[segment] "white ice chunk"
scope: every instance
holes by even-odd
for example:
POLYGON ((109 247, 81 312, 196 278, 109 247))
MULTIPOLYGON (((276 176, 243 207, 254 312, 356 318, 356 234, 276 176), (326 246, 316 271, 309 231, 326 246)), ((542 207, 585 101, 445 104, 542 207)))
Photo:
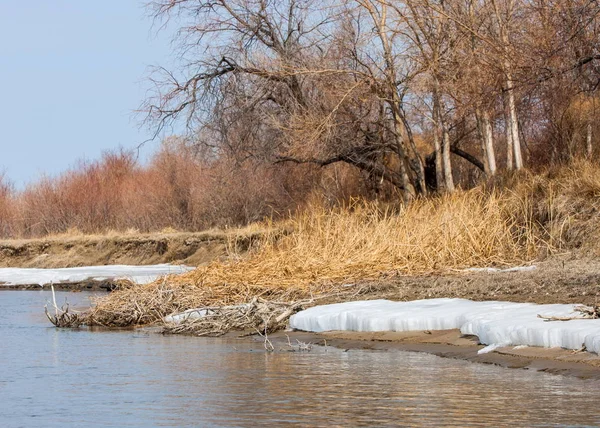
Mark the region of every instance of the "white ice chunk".
MULTIPOLYGON (((179 313, 175 313, 164 317, 164 321, 168 323, 173 323, 178 324, 185 321, 199 319, 207 316, 208 315, 212 315, 216 312, 215 308, 193 308, 179 313)), ((245 310, 251 306, 250 304, 240 304, 242 305, 225 306, 219 309, 236 309, 245 310)))
POLYGON ((121 265, 93 266, 70 268, 45 269, 29 268, 0 268, 0 285, 19 285, 38 284, 41 286, 53 283, 75 282, 79 282, 91 279, 97 280, 118 279, 129 279, 135 283, 142 284, 149 283, 165 275, 182 273, 195 269, 191 267, 180 265, 160 264, 156 265, 141 266, 121 265))
POLYGON ((574 305, 567 304, 542 305, 493 301, 478 302, 462 299, 444 299, 421 300, 406 302, 395 302, 384 300, 360 301, 313 307, 293 315, 290 319, 290 327, 300 330, 318 332, 339 330, 371 332, 378 331, 407 331, 459 329, 464 334, 476 335, 482 344, 504 346, 521 346, 560 347, 570 349, 579 349, 584 345, 588 351, 600 353, 600 319, 588 319, 546 322, 536 315, 563 317, 574 316, 574 305))
POLYGON ((209 309, 191 309, 180 313, 171 314, 163 318, 165 322, 178 324, 184 321, 191 320, 199 319, 204 317, 211 312, 209 309))
POLYGON ((480 354, 484 354, 489 353, 497 349, 502 347, 509 346, 509 344, 507 343, 496 343, 487 346, 481 349, 476 353, 480 354))

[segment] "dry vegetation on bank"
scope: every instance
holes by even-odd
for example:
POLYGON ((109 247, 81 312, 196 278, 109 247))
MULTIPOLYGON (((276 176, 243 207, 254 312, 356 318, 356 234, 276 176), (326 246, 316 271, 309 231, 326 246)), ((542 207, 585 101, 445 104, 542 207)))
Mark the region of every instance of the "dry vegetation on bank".
POLYGON ((600 225, 600 167, 589 162, 577 162, 571 166, 551 169, 542 174, 523 173, 506 179, 507 183, 497 183, 454 194, 416 201, 407 207, 395 209, 357 203, 350 207, 330 210, 312 209, 291 218, 285 226, 291 233, 280 236, 266 236, 260 246, 247 257, 223 262, 215 262, 189 273, 143 286, 131 286, 100 299, 86 321, 92 324, 119 326, 152 323, 171 313, 199 307, 243 304, 258 296, 269 299, 286 301, 305 299, 325 294, 343 292, 347 285, 368 279, 379 279, 398 275, 439 273, 476 266, 500 266, 526 263, 558 250, 580 250, 588 254, 597 254, 600 225))

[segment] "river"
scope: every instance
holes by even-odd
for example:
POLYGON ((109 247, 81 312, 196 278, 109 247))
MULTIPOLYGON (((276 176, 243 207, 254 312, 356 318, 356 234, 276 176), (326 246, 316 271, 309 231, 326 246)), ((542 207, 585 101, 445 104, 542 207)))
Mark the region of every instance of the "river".
MULTIPOLYGON (((420 353, 382 352, 315 347, 309 352, 265 352, 262 344, 248 340, 167 336, 139 331, 100 331, 55 329, 43 315, 43 305, 50 296, 48 291, 0 291, 0 427, 164 427, 292 425, 325 426, 600 426, 599 382, 445 359, 420 353)), ((90 294, 58 292, 56 297, 60 304, 66 297, 74 305, 86 305, 90 294)))

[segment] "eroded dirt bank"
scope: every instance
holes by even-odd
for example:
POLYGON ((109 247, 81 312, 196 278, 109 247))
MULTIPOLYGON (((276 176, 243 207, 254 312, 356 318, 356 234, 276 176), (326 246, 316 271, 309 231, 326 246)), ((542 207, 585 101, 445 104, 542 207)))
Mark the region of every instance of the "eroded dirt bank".
POLYGON ((22 240, 0 240, 0 267, 45 268, 59 268, 116 264, 137 265, 147 265, 164 263, 181 264, 196 266, 227 256, 228 246, 235 245, 238 251, 245 251, 261 233, 242 233, 217 231, 213 232, 121 235, 77 236, 22 240))

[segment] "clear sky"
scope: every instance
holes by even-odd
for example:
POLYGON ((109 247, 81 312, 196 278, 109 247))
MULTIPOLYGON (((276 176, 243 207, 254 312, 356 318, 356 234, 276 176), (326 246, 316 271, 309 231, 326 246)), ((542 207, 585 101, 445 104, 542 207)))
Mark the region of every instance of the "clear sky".
MULTIPOLYGON (((134 148, 151 135, 147 129, 140 130, 133 112, 140 104, 149 86, 144 80, 150 65, 168 65, 171 57, 169 48, 170 34, 165 32, 157 33, 140 0, 107 0, 101 1, 79 0, 0 0, 0 167, 18 187, 38 178, 44 173, 55 174, 75 164, 78 159, 95 159, 105 150, 119 147, 134 148)), ((158 143, 154 142, 146 145, 142 151, 142 156, 155 149, 158 143)))

